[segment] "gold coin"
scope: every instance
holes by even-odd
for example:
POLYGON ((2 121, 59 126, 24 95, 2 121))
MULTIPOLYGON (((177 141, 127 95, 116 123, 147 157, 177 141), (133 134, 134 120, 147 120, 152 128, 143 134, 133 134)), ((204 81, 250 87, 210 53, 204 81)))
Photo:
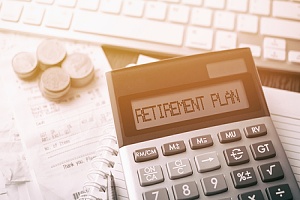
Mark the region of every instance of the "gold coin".
POLYGON ((71 78, 71 82, 72 86, 76 87, 80 87, 85 85, 87 84, 93 79, 94 75, 94 67, 92 62, 88 55, 80 53, 74 53, 72 54, 67 56, 65 60, 62 63, 61 67, 69 74, 71 78))
POLYGON ((63 46, 61 42, 55 39, 47 39, 49 40, 45 40, 38 46, 37 51, 37 58, 39 62, 40 68, 43 70, 45 70, 50 67, 54 66, 58 66, 62 62, 66 55, 66 50, 64 46, 63 46))
POLYGON ((53 67, 46 69, 42 74, 40 80, 40 89, 43 95, 47 98, 51 99, 55 99, 59 98, 63 96, 69 91, 71 83, 70 78, 70 77, 62 68, 58 67, 53 67))
POLYGON ((20 78, 25 79, 33 77, 33 76, 37 70, 37 60, 33 53, 25 52, 21 52, 17 54, 16 54, 12 60, 12 66, 14 71, 20 78))

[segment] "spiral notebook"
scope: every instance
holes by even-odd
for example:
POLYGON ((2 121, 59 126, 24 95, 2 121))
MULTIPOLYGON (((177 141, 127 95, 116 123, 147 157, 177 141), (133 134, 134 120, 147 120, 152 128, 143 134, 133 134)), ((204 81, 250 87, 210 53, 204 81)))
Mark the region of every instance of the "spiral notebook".
POLYGON ((128 196, 122 168, 118 153, 118 149, 117 140, 114 133, 110 133, 102 137, 100 140, 99 146, 96 150, 96 157, 94 157, 91 163, 91 167, 87 174, 87 180, 83 184, 83 189, 84 193, 80 195, 79 200, 103 200, 107 199, 106 196, 106 191, 107 177, 109 173, 112 173, 115 181, 118 200, 124 200, 129 199, 128 196))

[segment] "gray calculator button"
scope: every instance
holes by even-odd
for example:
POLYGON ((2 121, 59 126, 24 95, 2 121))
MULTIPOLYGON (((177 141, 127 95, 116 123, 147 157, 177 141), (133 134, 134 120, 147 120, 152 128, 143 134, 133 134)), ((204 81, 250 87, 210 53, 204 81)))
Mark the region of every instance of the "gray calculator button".
POLYGON ((190 181, 192 182, 188 182, 179 184, 173 186, 173 190, 174 194, 176 200, 190 200, 199 198, 199 194, 196 183, 194 181, 190 181))
POLYGON ((235 129, 231 130, 223 131, 218 134, 219 140, 222 143, 227 143, 236 141, 241 140, 241 134, 239 129, 235 129))
POLYGON ((257 181, 255 173, 252 167, 248 167, 250 168, 247 168, 236 170, 232 172, 231 171, 231 175, 235 188, 242 188, 252 186, 257 184, 257 181))
POLYGON ((255 160, 261 160, 271 158, 276 156, 276 153, 273 145, 271 141, 269 140, 270 141, 261 142, 253 144, 250 147, 255 160))
POLYGON ((224 153, 225 158, 228 165, 231 166, 242 164, 249 162, 249 156, 248 154, 245 146, 238 146, 240 147, 236 147, 228 149, 225 150, 224 153))
POLYGON ((211 135, 204 135, 200 136, 192 138, 189 140, 191 148, 192 149, 194 150, 203 148, 208 147, 213 145, 213 141, 211 135))
POLYGON ((136 162, 141 162, 151 160, 157 158, 158 158, 158 153, 156 147, 149 147, 151 148, 147 148, 136 150, 134 152, 134 158, 136 162))
POLYGON ((224 198, 218 200, 233 200, 230 196, 229 198, 224 198))
POLYGON ((216 152, 209 152, 209 153, 198 155, 195 158, 195 160, 198 172, 205 172, 215 170, 220 168, 221 166, 216 152))
POLYGON ((186 147, 184 143, 184 141, 175 141, 177 142, 166 143, 168 144, 163 144, 162 148, 163 152, 164 155, 167 156, 175 154, 181 153, 186 151, 186 147))
POLYGON ((218 194, 224 192, 228 190, 228 188, 223 174, 219 174, 219 175, 212 176, 204 178, 201 180, 204 193, 207 196, 218 194))
POLYGON ((256 191, 252 191, 248 192, 238 195, 238 200, 265 200, 265 198, 264 198, 262 193, 261 190, 254 190, 256 191))
POLYGON ((273 186, 266 189, 266 192, 269 199, 274 200, 292 200, 294 199, 292 193, 288 184, 283 184, 281 185, 273 186))
POLYGON ((267 134, 267 129, 265 125, 266 124, 257 124, 259 125, 250 126, 245 128, 244 131, 245 129, 245 134, 247 138, 250 138, 262 136, 267 134))
POLYGON ((161 167, 160 165, 155 165, 157 166, 151 166, 139 169, 138 172, 139 179, 141 187, 142 186, 146 186, 151 185, 165 181, 164 180, 164 179, 161 167))
POLYGON ((192 169, 190 164, 189 159, 185 158, 186 159, 181 159, 171 162, 167 163, 167 167, 169 175, 169 176, 171 180, 180 178, 185 177, 193 174, 192 169))
POLYGON ((281 166, 280 162, 271 162, 273 163, 269 163, 258 166, 258 168, 261 178, 263 182, 269 182, 277 180, 284 178, 284 175, 283 170, 281 166))
POLYGON ((159 189, 150 191, 143 193, 144 200, 169 200, 168 192, 167 192, 166 188, 161 188, 159 189))

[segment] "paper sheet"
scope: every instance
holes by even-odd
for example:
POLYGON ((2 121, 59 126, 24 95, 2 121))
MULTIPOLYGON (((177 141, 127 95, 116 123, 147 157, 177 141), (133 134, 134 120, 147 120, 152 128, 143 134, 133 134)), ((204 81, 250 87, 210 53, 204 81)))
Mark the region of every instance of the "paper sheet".
POLYGON ((66 41, 63 42, 69 54, 73 52, 81 52, 89 55, 95 67, 95 76, 93 82, 82 88, 72 88, 70 92, 63 98, 59 101, 55 102, 45 99, 41 94, 38 87, 38 77, 30 81, 24 81, 19 79, 13 71, 11 65, 12 56, 21 51, 26 51, 35 52, 37 47, 44 38, 32 37, 12 34, 0 33, 0 38, 6 39, 0 41, 0 49, 4 52, 1 52, 0 63, 1 77, 6 86, 6 94, 10 98, 15 114, 22 141, 25 145, 30 167, 34 172, 39 187, 45 200, 67 200, 77 199, 82 191, 82 183, 86 178, 86 173, 90 166, 90 161, 95 155, 95 150, 98 145, 99 139, 113 123, 104 73, 111 69, 102 49, 98 46, 66 41))

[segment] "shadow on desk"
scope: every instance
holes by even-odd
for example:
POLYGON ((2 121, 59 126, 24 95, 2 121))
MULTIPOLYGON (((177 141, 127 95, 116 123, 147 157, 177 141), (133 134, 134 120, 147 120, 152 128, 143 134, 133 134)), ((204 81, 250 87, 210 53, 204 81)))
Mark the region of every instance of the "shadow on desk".
MULTIPOLYGON (((286 90, 297 92, 300 92, 300 74, 297 74, 281 72, 273 71, 265 69, 259 69, 258 71, 261 79, 262 85, 265 86, 286 90)), ((103 47, 103 49, 109 61, 112 68, 112 69, 116 69, 124 67, 129 64, 134 63, 137 61, 139 54, 138 52, 128 51, 107 47, 103 47)), ((146 55, 160 59, 163 59, 168 57, 162 56, 161 56, 145 54, 146 55)))

